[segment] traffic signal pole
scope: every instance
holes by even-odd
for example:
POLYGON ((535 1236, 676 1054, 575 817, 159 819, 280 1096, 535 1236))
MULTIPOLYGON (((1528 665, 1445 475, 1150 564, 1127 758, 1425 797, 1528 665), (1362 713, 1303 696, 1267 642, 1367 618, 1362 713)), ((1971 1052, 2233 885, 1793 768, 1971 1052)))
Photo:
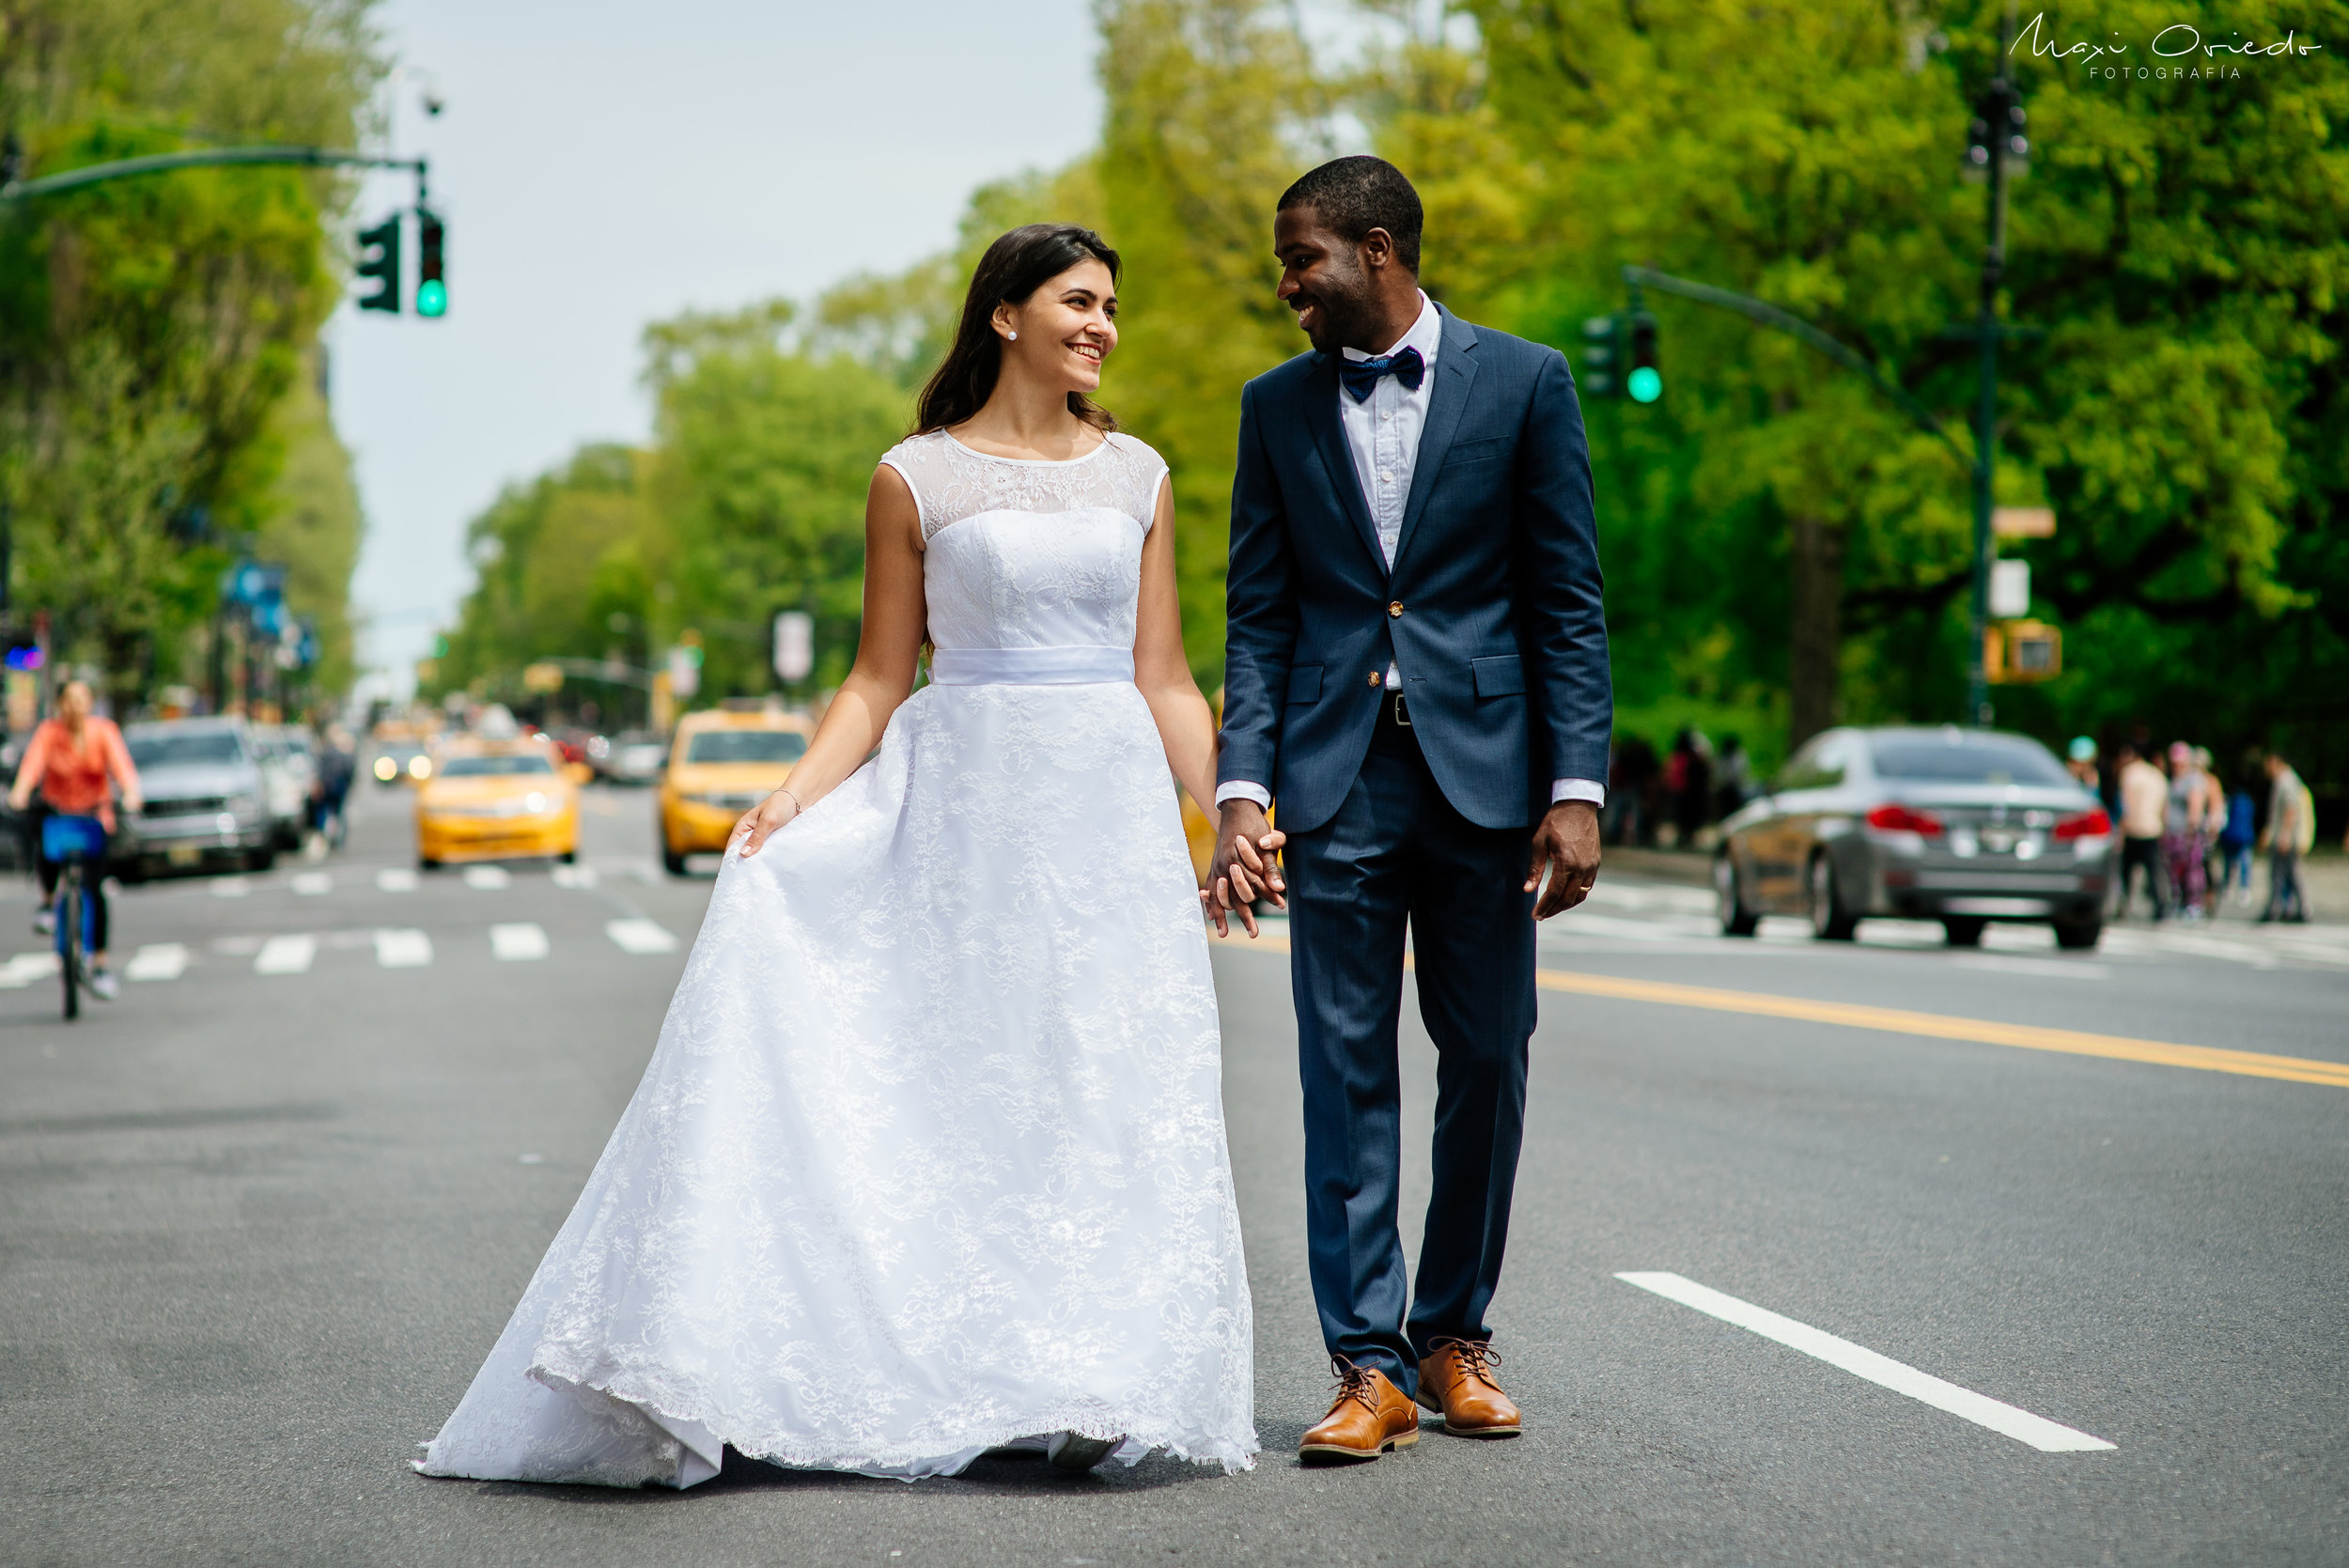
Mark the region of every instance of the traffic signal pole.
POLYGON ((248 165, 287 165, 319 167, 355 166, 411 170, 416 176, 418 204, 428 201, 428 162, 423 158, 401 159, 313 147, 264 145, 201 149, 153 155, 89 165, 32 180, 10 179, 0 186, 0 206, 108 181, 197 167, 248 165))
POLYGON ((1977 727, 1988 726, 1995 715, 1989 700, 1985 661, 1989 618, 1997 414, 1998 349, 2002 332, 1997 314, 1997 298, 2002 281, 2007 208, 2007 166, 2010 154, 2020 155, 2028 150, 2018 132, 2022 119, 2018 93, 2007 69, 2013 18, 2011 10, 2000 23, 1999 71, 1985 91, 1968 156, 1988 178, 1986 241, 1975 329, 1979 357, 1979 385, 1975 451, 1971 615, 1967 722, 1977 727))

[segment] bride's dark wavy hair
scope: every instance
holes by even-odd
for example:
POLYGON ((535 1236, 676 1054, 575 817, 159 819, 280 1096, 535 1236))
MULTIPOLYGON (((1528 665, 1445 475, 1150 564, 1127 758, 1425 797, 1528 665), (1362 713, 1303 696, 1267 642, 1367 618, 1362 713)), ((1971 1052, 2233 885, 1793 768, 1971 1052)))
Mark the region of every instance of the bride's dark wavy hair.
MULTIPOLYGON (((1000 374, 1002 345, 990 320, 998 304, 1021 304, 1048 281, 1088 259, 1103 263, 1115 284, 1121 270, 1120 256, 1097 233, 1073 224, 1031 224, 1005 233, 989 245, 974 271, 952 348, 919 396, 915 435, 962 424, 975 415, 990 396, 1000 374)), ((1074 390, 1066 396, 1070 413, 1106 432, 1117 428, 1113 415, 1074 390)))

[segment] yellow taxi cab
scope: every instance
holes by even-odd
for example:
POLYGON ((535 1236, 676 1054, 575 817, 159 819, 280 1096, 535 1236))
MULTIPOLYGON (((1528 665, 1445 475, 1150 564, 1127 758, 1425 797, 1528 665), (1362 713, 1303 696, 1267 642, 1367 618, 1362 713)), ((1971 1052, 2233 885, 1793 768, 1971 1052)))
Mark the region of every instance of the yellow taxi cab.
POLYGON ((804 755, 813 731, 805 721, 771 708, 706 710, 687 715, 678 723, 658 800, 661 861, 670 875, 684 876, 688 854, 723 853, 738 819, 787 780, 792 765, 804 755))
POLYGON ((459 741, 447 746, 414 787, 418 865, 428 869, 454 861, 552 856, 568 863, 576 859, 579 831, 579 807, 575 781, 551 743, 535 740, 459 741))

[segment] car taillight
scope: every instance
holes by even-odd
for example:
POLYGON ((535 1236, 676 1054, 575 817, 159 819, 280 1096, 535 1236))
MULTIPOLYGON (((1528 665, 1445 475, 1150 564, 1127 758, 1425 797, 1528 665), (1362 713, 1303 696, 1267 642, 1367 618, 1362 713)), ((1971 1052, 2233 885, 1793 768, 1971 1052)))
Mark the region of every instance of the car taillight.
POLYGON ((1944 831, 1943 825, 1938 818, 1928 813, 1896 803, 1886 803, 1874 808, 1864 816, 1868 827, 1887 831, 1907 831, 1929 837, 1938 836, 1944 831))
POLYGON ((2100 808, 2059 820, 2052 831, 2053 837, 2059 841, 2069 841, 2086 837, 2108 837, 2111 831, 2110 817, 2100 808))

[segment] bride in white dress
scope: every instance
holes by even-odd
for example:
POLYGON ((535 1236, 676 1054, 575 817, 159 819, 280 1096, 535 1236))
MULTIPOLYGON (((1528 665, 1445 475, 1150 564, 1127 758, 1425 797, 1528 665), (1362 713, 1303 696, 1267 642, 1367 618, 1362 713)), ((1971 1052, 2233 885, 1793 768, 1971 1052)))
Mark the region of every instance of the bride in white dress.
POLYGON ((1252 1320, 1220 1098, 1220 1036, 1205 931, 1169 770, 1199 800, 1213 799, 1213 721, 1183 658, 1166 464, 1088 401, 1114 342, 1115 254, 1086 229, 1039 224, 998 239, 977 268, 954 349, 922 397, 920 431, 883 458, 868 497, 865 615, 856 664, 787 784, 741 822, 642 1083, 502 1336, 417 1468, 429 1475, 684 1488, 717 1474, 725 1447, 779 1464, 907 1478, 955 1473, 989 1448, 1025 1440, 1070 1469, 1159 1450, 1236 1471, 1253 1462, 1252 1320), (912 691, 926 634, 930 683, 912 691))

